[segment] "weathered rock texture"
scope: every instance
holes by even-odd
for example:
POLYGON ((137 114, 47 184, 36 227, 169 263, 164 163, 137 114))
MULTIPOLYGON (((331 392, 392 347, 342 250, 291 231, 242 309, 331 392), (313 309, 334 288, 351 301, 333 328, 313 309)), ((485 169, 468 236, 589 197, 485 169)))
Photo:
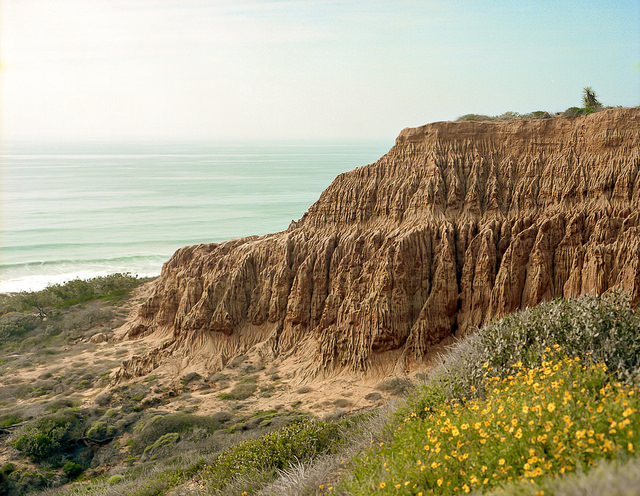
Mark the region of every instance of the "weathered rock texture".
POLYGON ((432 345, 448 336, 465 334, 497 316, 550 299, 623 287, 636 305, 640 302, 640 108, 608 110, 584 117, 496 123, 437 123, 402 131, 392 149, 376 163, 339 175, 303 217, 281 233, 182 248, 164 266, 153 293, 127 328, 129 337, 161 332, 170 338, 160 350, 125 364, 118 374, 121 378, 148 372, 167 356, 185 352, 206 358, 208 366, 214 369, 256 345, 267 356, 296 356, 305 374, 404 368, 421 361, 432 345))

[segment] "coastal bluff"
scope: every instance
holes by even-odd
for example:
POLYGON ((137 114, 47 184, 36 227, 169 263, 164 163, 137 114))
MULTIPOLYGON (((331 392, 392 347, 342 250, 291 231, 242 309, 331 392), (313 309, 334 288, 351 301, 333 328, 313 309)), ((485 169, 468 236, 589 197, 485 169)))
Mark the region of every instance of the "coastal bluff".
POLYGON ((251 351, 266 359, 285 358, 295 365, 301 379, 338 374, 386 374, 419 366, 435 345, 452 336, 463 336, 496 317, 555 298, 620 289, 627 292, 633 305, 640 304, 640 107, 611 109, 582 117, 496 122, 440 122, 403 130, 388 153, 376 162, 339 175, 301 218, 279 233, 180 248, 163 267, 161 275, 148 289, 148 296, 131 319, 118 331, 123 339, 156 338, 156 348, 124 362, 113 378, 117 381, 147 374, 168 359, 194 360, 209 370, 219 370, 235 357, 251 351))

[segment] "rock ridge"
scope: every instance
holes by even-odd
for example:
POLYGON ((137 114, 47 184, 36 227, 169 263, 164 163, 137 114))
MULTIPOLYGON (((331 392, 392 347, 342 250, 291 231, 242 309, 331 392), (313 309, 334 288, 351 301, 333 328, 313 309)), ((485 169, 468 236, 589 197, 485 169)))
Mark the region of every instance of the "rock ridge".
POLYGON ((178 355, 201 361, 205 368, 218 370, 234 357, 253 349, 269 360, 278 357, 296 361, 301 378, 343 373, 392 373, 419 365, 435 344, 450 336, 462 336, 494 318, 549 299, 622 288, 635 306, 640 301, 640 108, 605 110, 585 117, 508 122, 441 122, 403 130, 390 151, 376 162, 339 175, 300 219, 283 232, 181 248, 163 267, 161 276, 153 283, 150 297, 121 331, 130 339, 151 334, 167 337, 161 348, 124 364, 114 378, 120 380, 150 372, 164 357, 178 355))

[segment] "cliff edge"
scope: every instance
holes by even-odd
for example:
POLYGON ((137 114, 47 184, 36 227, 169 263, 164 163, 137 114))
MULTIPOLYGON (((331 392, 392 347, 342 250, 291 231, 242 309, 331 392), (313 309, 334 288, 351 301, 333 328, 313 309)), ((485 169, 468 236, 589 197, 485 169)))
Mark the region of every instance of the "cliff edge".
POLYGON ((420 364, 433 346, 450 335, 460 336, 501 315, 551 299, 619 288, 628 292, 634 306, 640 303, 640 115, 639 108, 608 110, 582 117, 508 122, 441 122, 402 131, 390 151, 375 163, 339 175, 301 219, 281 233, 180 248, 166 264, 136 316, 120 330, 125 337, 157 336, 162 343, 145 356, 126 361, 115 376, 115 381, 148 373, 170 356, 198 360, 210 370, 219 369, 234 357, 253 349, 267 359, 287 357, 298 365, 301 378, 340 373, 388 373, 420 364))

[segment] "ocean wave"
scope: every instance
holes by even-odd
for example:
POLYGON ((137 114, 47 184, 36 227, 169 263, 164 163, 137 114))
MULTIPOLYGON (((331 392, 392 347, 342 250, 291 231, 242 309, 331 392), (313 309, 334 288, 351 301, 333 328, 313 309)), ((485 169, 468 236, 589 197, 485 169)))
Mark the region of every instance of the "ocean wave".
POLYGON ((125 256, 109 258, 95 259, 67 259, 43 261, 35 261, 14 263, 0 264, 0 270, 14 268, 20 268, 22 269, 32 267, 36 268, 64 266, 90 265, 99 264, 121 264, 147 262, 161 262, 166 261, 168 257, 161 255, 145 256, 133 255, 131 256, 125 256))
POLYGON ((63 260, 9 264, 0 265, 0 292, 38 291, 52 284, 58 284, 79 278, 86 279, 117 273, 128 273, 142 277, 153 277, 159 275, 163 264, 168 257, 156 256, 124 256, 109 259, 83 260, 63 260))

